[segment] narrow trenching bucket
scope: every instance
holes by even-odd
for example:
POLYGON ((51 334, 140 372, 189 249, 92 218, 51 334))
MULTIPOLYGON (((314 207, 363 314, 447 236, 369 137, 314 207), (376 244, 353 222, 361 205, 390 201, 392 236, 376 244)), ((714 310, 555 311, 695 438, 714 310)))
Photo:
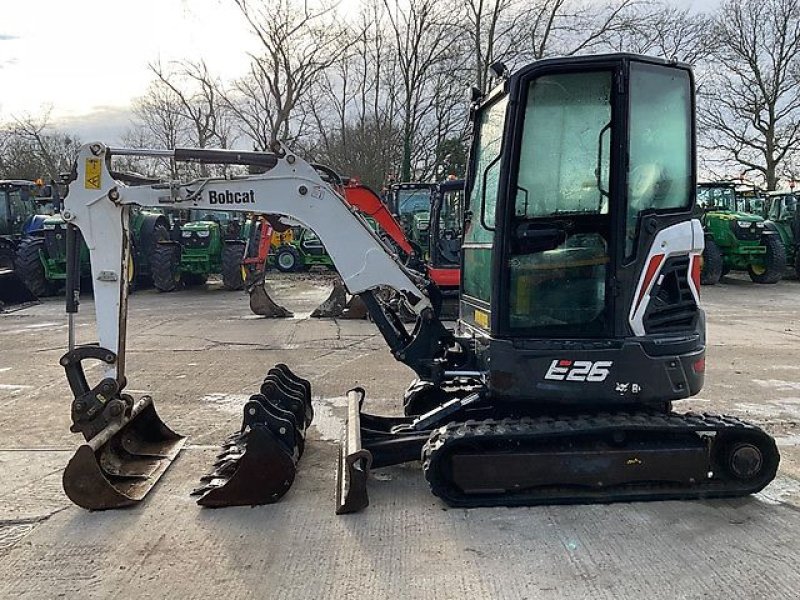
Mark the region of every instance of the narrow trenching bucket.
POLYGON ((0 268, 0 312, 15 310, 26 307, 39 302, 38 298, 28 289, 20 278, 12 269, 0 268))
POLYGON ((63 487, 66 494, 75 504, 90 510, 103 510, 130 506, 141 501, 173 462, 185 442, 185 438, 168 428, 159 417, 149 396, 145 396, 133 405, 129 415, 107 426, 84 444, 80 446, 68 464, 63 474, 63 487))
POLYGON ((249 301, 251 310, 254 314, 268 318, 289 318, 293 317, 293 313, 275 302, 270 296, 267 290, 263 274, 260 274, 252 284, 248 285, 249 301))
POLYGON ((269 504, 278 501, 290 488, 295 478, 297 463, 304 450, 305 433, 313 418, 310 383, 294 374, 282 363, 269 370, 258 394, 254 394, 244 406, 244 415, 241 429, 226 440, 211 472, 201 478, 201 486, 192 491, 192 495, 200 496, 197 503, 207 507, 219 507, 269 504))

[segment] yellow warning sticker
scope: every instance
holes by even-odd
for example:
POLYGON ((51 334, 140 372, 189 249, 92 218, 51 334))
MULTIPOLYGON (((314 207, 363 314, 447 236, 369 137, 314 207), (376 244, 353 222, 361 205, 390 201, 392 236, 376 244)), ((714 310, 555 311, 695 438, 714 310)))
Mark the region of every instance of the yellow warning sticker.
POLYGON ((474 311, 474 319, 475 323, 481 327, 488 329, 489 325, 489 316, 486 312, 476 309, 474 311))
POLYGON ((87 158, 85 165, 85 189, 93 190, 97 190, 101 189, 101 159, 97 158, 87 158))

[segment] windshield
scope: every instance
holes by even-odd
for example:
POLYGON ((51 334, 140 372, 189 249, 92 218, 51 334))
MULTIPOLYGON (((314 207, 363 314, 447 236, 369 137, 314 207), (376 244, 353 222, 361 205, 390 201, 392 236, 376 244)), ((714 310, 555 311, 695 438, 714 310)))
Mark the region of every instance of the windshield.
POLYGON ((598 72, 547 76, 537 79, 531 84, 525 118, 516 203, 516 217, 529 218, 570 214, 608 214, 608 177, 609 173, 612 76, 610 72, 598 72))
POLYGON ((238 218, 233 212, 227 211, 192 210, 190 212, 190 221, 215 221, 219 223, 227 223, 228 221, 237 220, 238 218))
POLYGON ((421 188, 419 189, 401 189, 396 192, 397 196, 398 212, 401 216, 410 215, 417 212, 430 211, 430 188, 421 188))
POLYGON ((771 200, 770 215, 770 219, 776 220, 782 218, 793 216, 797 208, 797 198, 793 195, 783 195, 781 196, 774 196, 771 200))
POLYGON ((439 216, 439 226, 441 231, 450 230, 455 231, 460 233, 461 225, 463 219, 462 215, 463 209, 463 190, 454 190, 443 194, 441 210, 439 216))
POLYGON ((703 208, 722 208, 728 210, 736 210, 736 194, 733 187, 725 186, 716 187, 704 186, 699 186, 697 192, 697 204, 703 208))

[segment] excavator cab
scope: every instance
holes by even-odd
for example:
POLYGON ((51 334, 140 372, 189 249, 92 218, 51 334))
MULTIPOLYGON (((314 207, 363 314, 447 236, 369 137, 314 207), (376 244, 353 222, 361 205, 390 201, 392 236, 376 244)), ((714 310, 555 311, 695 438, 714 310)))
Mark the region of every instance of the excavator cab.
POLYGON ((460 335, 474 341, 478 369, 489 371, 492 394, 504 400, 571 403, 660 403, 697 393, 703 384, 704 318, 699 305, 699 274, 703 237, 699 222, 691 219, 694 201, 694 103, 692 75, 688 67, 625 55, 539 61, 510 77, 475 108, 463 253, 460 335))

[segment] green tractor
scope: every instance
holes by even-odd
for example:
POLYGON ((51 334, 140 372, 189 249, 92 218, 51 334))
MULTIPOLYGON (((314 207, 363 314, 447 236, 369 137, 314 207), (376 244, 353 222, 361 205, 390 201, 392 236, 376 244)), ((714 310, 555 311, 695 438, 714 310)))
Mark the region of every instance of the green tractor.
POLYGON ((41 226, 41 222, 44 218, 42 202, 39 197, 41 187, 32 181, 24 180, 0 180, 0 268, 13 269, 15 262, 17 246, 23 237, 41 226))
POLYGON ((392 184, 386 196, 387 204, 394 215, 403 226, 406 236, 419 255, 427 260, 429 256, 430 213, 432 202, 432 196, 436 189, 436 184, 416 182, 392 184))
POLYGON ((50 193, 51 186, 42 186, 35 182, 26 180, 0 180, 0 311, 6 310, 11 306, 20 307, 36 301, 36 296, 25 284, 16 269, 18 247, 21 241, 26 235, 40 227, 41 222, 45 217, 46 206, 50 193))
POLYGON ((765 213, 768 219, 767 227, 773 230, 780 239, 785 253, 787 265, 794 268, 795 273, 800 279, 800 253, 798 249, 800 242, 800 212, 798 208, 798 199, 794 192, 768 192, 765 198, 765 213))
MULTIPOLYGON (((39 297, 56 295, 66 283, 67 262, 66 257, 66 224, 60 214, 55 214, 43 219, 39 228, 28 233, 19 243, 16 253, 17 272, 28 288, 39 297)), ((152 253, 158 242, 169 238, 169 221, 165 215, 157 211, 134 210, 131 216, 132 269, 130 282, 135 288, 149 285, 152 278, 152 253)), ((80 247, 80 275, 87 283, 91 281, 91 268, 88 248, 81 240, 80 247)))
POLYGON ((154 287, 162 292, 171 292, 182 286, 203 285, 211 274, 222 274, 223 286, 226 290, 244 290, 245 281, 242 266, 248 232, 249 220, 244 226, 235 214, 227 211, 194 211, 189 212, 187 221, 174 216, 171 235, 156 244, 152 255, 152 275, 154 287))
MULTIPOLYGON (((289 241, 281 244, 272 250, 269 257, 269 264, 282 272, 293 272, 306 271, 315 266, 319 266, 331 269, 335 268, 330 256, 318 236, 311 230, 302 226, 294 226, 289 241)), ((362 215, 374 230, 380 234, 380 228, 377 222, 373 217, 362 215)))
POLYGON ((334 268, 332 261, 320 239, 313 231, 303 227, 293 227, 294 234, 291 242, 277 247, 274 252, 272 260, 275 268, 282 272, 293 272, 309 270, 312 266, 321 266, 332 269, 334 268))
POLYGON ((779 236, 768 227, 762 216, 742 211, 752 199, 737 194, 736 184, 732 182, 698 183, 697 194, 697 203, 703 210, 702 221, 705 233, 705 246, 701 279, 702 285, 714 285, 725 275, 731 271, 746 271, 753 282, 763 284, 774 284, 782 278, 786 264, 786 252, 779 236))

